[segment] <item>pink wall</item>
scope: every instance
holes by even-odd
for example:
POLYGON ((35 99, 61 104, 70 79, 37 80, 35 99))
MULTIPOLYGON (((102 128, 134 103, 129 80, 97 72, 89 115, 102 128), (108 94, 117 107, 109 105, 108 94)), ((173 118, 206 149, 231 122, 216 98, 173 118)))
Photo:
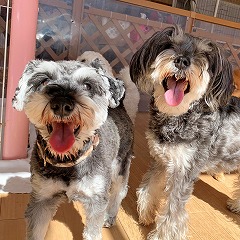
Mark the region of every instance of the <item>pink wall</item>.
POLYGON ((3 146, 3 159, 19 159, 27 157, 27 151, 29 126, 27 118, 23 112, 17 112, 12 106, 12 100, 19 80, 25 67, 29 60, 35 59, 36 37, 38 9, 38 0, 12 0, 12 14, 11 23, 9 59, 8 80, 6 106, 6 111, 3 146))

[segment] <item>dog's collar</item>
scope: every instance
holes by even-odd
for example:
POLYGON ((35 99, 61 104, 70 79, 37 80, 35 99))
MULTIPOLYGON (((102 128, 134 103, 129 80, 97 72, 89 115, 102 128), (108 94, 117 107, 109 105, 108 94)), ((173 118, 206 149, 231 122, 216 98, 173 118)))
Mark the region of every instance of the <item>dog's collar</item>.
POLYGON ((99 138, 98 134, 95 134, 91 137, 90 138, 91 144, 89 148, 75 161, 71 162, 54 163, 52 159, 46 156, 40 143, 38 142, 40 141, 35 142, 37 143, 37 152, 40 158, 41 157, 43 159, 44 163, 44 168, 46 165, 46 163, 48 163, 52 165, 52 166, 66 168, 66 167, 70 167, 74 166, 78 164, 83 160, 86 159, 97 146, 99 143, 99 138))

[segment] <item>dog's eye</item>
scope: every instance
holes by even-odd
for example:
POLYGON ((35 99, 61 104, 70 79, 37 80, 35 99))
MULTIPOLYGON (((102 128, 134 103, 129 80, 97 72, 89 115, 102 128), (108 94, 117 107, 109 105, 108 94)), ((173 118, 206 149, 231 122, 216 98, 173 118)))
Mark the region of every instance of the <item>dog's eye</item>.
POLYGON ((36 86, 36 90, 40 90, 43 86, 46 86, 49 80, 49 78, 45 78, 37 82, 36 83, 35 88, 36 86))
POLYGON ((83 88, 85 90, 91 90, 92 88, 91 84, 89 83, 84 83, 83 88))
POLYGON ((49 80, 50 79, 46 78, 42 80, 41 83, 42 86, 45 86, 49 80))

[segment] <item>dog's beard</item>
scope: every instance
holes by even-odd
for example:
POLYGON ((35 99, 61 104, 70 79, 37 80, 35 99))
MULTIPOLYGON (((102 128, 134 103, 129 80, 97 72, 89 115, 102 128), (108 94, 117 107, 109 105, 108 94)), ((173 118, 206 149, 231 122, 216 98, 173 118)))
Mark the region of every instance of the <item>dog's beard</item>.
POLYGON ((107 117, 107 113, 105 109, 107 109, 107 101, 100 98, 97 105, 91 98, 83 94, 77 98, 74 110, 69 116, 63 117, 56 116, 52 110, 51 110, 48 98, 44 95, 39 93, 33 93, 31 96, 25 106, 25 111, 29 119, 35 126, 47 144, 47 148, 51 153, 51 155, 63 158, 67 156, 75 156, 82 148, 84 144, 91 136, 95 134, 95 130, 99 128, 105 121, 107 117))
POLYGON ((154 97, 156 106, 160 111, 169 115, 180 115, 186 113, 189 109, 191 104, 195 101, 200 99, 205 93, 207 89, 210 79, 208 71, 207 72, 208 66, 207 62, 203 59, 197 62, 192 62, 189 67, 184 70, 180 70, 176 67, 174 63, 175 55, 174 51, 170 49, 163 52, 158 56, 152 66, 153 70, 154 69, 151 75, 151 80, 148 84, 154 84, 154 97))

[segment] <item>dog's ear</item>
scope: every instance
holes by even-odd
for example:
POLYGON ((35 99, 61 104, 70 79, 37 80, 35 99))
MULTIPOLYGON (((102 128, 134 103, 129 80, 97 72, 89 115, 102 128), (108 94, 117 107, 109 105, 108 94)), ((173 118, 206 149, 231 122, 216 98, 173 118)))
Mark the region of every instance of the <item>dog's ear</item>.
POLYGON ((110 86, 110 90, 109 107, 114 108, 115 108, 120 104, 120 100, 123 98, 125 91, 125 89, 123 81, 121 80, 110 77, 108 77, 109 82, 110 86))
POLYGON ((209 44, 212 50, 208 55, 209 68, 208 70, 211 79, 209 85, 208 90, 207 90, 205 99, 207 104, 214 110, 219 107, 225 106, 229 100, 232 94, 234 89, 233 78, 232 67, 225 55, 225 53, 216 43, 212 42, 209 43, 209 44))
POLYGON ((99 58, 95 58, 94 60, 90 62, 90 65, 95 68, 98 69, 100 69, 104 71, 105 73, 105 70, 103 69, 101 60, 99 58))
POLYGON ((26 94, 29 93, 30 89, 31 89, 31 85, 29 83, 29 79, 30 81, 33 75, 35 67, 42 61, 40 60, 32 60, 27 64, 21 77, 19 81, 18 85, 16 89, 15 94, 12 100, 12 105, 16 110, 21 111, 22 111, 24 107, 24 103, 26 99, 26 94))
POLYGON ((159 54, 161 52, 165 49, 169 48, 169 47, 171 43, 170 38, 175 35, 179 33, 179 28, 175 27, 168 27, 161 31, 159 31, 152 35, 149 39, 145 41, 141 48, 134 54, 130 62, 130 74, 132 81, 138 85, 140 89, 141 90, 148 93, 151 93, 153 89, 153 85, 150 78, 150 75, 153 70, 151 67, 153 63, 159 54))

